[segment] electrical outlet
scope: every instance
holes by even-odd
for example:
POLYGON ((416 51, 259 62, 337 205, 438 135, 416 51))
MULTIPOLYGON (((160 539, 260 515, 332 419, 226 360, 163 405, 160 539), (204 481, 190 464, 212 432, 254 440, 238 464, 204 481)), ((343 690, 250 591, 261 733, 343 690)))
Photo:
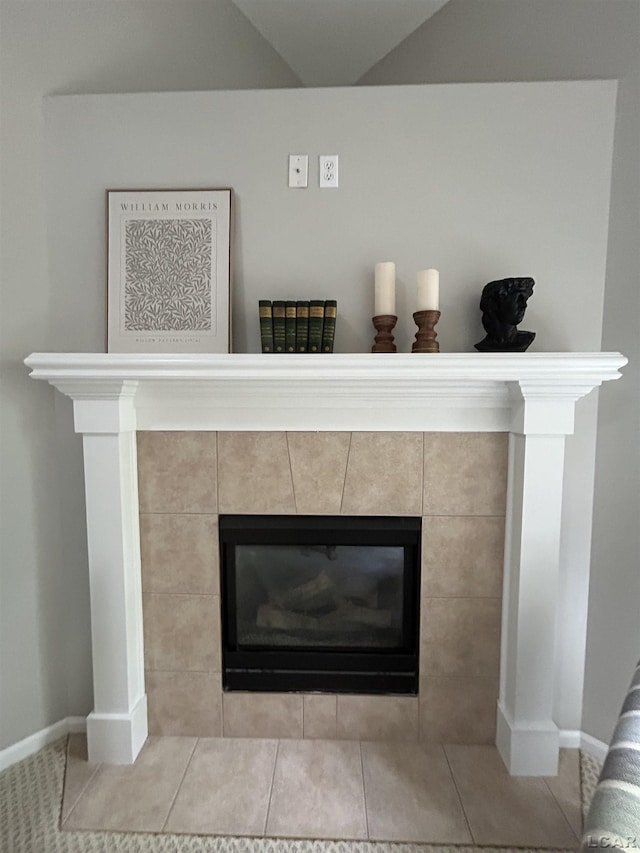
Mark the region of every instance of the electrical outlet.
POLYGON ((308 184, 308 155, 292 154, 289 157, 289 175, 288 184, 289 188, 307 188, 308 184))
POLYGON ((321 188, 338 188, 338 155, 320 155, 319 160, 319 184, 321 188))

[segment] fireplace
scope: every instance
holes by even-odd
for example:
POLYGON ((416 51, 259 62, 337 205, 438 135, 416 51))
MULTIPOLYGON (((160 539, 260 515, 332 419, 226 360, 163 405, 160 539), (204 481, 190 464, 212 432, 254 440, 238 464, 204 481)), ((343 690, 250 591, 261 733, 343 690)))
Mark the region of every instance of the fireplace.
POLYGON ((574 431, 574 403, 603 382, 618 378, 626 359, 618 353, 535 353, 514 354, 335 354, 317 359, 304 356, 219 355, 33 354, 26 361, 34 378, 47 381, 74 400, 75 430, 83 435, 92 629, 94 708, 87 720, 89 755, 92 762, 131 763, 166 708, 165 723, 175 722, 176 711, 202 735, 250 736, 248 722, 259 722, 268 737, 328 736, 367 739, 378 733, 382 705, 395 736, 455 742, 495 742, 512 775, 555 775, 560 741, 558 708, 569 735, 580 723, 585 619, 567 617, 587 607, 584 595, 576 606, 575 584, 563 542, 564 437, 574 431), (216 546, 200 549, 224 514, 245 513, 421 516, 430 547, 422 552, 420 696, 358 696, 220 691, 218 573, 200 557, 219 553, 216 546), (504 527, 498 567, 504 566, 504 587, 496 588, 496 563, 485 535, 504 527), (196 544, 197 561, 180 555, 182 542, 196 544), (492 625, 482 644, 472 623, 492 625), (170 553, 183 562, 181 573, 165 560, 170 553), (434 559, 438 537, 446 560, 434 559), (452 558, 461 566, 456 578, 449 570, 452 558), (453 638, 454 643, 433 644, 437 636, 453 638), (153 472, 139 480, 138 469, 153 472))
POLYGON ((222 675, 224 690, 291 691, 416 694, 418 686, 418 655, 420 535, 421 518, 318 516, 248 516, 221 516, 220 521, 222 617, 222 675))

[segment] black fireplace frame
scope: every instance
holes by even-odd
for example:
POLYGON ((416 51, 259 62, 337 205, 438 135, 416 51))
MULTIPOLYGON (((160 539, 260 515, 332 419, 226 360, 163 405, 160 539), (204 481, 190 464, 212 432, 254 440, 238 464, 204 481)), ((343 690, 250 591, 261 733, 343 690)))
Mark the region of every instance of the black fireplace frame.
POLYGON ((222 672, 223 688, 228 691, 241 690, 280 692, 312 692, 416 695, 418 691, 420 570, 421 564, 421 517, 325 516, 254 516, 224 515, 219 518, 220 557, 222 609, 222 672), (331 535, 331 543, 338 545, 367 545, 400 546, 404 547, 403 600, 403 638, 400 644, 392 648, 361 649, 333 647, 320 650, 305 648, 287 650, 239 645, 237 641, 235 575, 235 546, 242 544, 318 544, 318 533, 331 535))

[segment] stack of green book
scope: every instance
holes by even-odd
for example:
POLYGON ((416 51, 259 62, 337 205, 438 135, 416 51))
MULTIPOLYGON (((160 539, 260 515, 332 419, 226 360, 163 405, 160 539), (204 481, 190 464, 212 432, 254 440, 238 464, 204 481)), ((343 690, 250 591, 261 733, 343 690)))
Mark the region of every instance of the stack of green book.
POLYGON ((335 330, 337 311, 337 300, 259 300, 259 316, 262 352, 267 353, 295 352, 300 353, 332 353, 334 348, 335 330))

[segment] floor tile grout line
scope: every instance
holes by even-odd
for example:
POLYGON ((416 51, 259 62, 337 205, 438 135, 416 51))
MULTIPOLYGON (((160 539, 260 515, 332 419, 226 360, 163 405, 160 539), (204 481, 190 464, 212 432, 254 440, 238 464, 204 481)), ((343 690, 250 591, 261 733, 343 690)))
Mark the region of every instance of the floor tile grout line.
POLYGON ((364 814, 365 822, 366 838, 370 841, 372 841, 369 828, 368 813, 366 794, 366 786, 364 768, 364 761, 362 747, 362 740, 358 741, 360 756, 360 762, 362 778, 363 802, 364 814))
POLYGON ((421 476, 420 508, 421 526, 424 526, 422 520, 424 517, 425 491, 425 484, 426 480, 425 475, 426 442, 426 434, 423 430, 422 435, 422 453, 421 476))
POLYGON ((503 600, 503 596, 486 596, 470 595, 438 596, 426 595, 421 598, 420 604, 426 606, 426 602, 465 602, 474 603, 491 602, 495 604, 501 604, 503 600))
POLYGON ((460 513, 448 512, 427 512, 423 511, 422 517, 428 519, 487 519, 492 518, 505 520, 506 516, 505 513, 483 513, 481 514, 465 512, 460 513))
MULTIPOLYGON (((431 673, 425 672, 420 674, 420 679, 437 679, 460 680, 490 680, 499 681, 499 673, 494 675, 486 674, 463 674, 457 673, 435 672, 431 673)), ((484 746, 488 744, 480 744, 484 746)), ((462 745, 469 745, 467 744, 459 744, 462 745)))
POLYGON ((216 511, 215 512, 207 511, 185 511, 172 509, 170 510, 144 511, 139 511, 139 517, 146 516, 162 516, 167 515, 185 517, 206 517, 211 518, 216 517, 220 514, 216 511))
POLYGON ((446 748, 446 744, 439 744, 443 752, 450 774, 462 811, 471 839, 472 846, 480 846, 476 840, 471 827, 470 821, 467 815, 464 805, 451 764, 446 748))
POLYGON ((212 593, 208 592, 159 592, 148 591, 144 594, 148 596, 161 596, 159 597, 169 596, 178 597, 176 596, 188 597, 211 598, 220 598, 220 593, 216 592, 212 593))
POLYGON ((552 798, 562 815, 570 830, 579 843, 581 841, 581 837, 577 836, 573 826, 569 820, 562 805, 555 795, 554 791, 548 783, 546 777, 542 777, 543 780, 547 789, 551 793, 552 798))
POLYGON ((294 509, 294 513, 296 516, 299 512, 297 502, 295 483, 293 472, 291 453, 289 438, 289 431, 285 431, 285 437, 287 452, 289 473, 290 475, 292 492, 294 509))
POLYGON ((215 466, 216 488, 216 509, 215 514, 219 520, 220 510, 220 491, 219 460, 220 459, 219 452, 219 430, 215 430, 215 466))
POLYGON ((347 450, 347 455, 345 465, 344 475, 342 487, 342 492, 340 504, 339 514, 342 515, 343 511, 347 478, 353 437, 353 431, 349 431, 349 442, 347 450))
POLYGON ((272 774, 269 796, 264 825, 264 829, 262 835, 263 839, 267 837, 267 829, 272 801, 274 783, 277 764, 279 754, 280 740, 279 738, 277 742, 272 774))
POLYGON ((64 795, 66 784, 66 772, 68 767, 69 757, 68 748, 69 750, 69 743, 67 743, 67 750, 65 756, 65 773, 63 776, 63 784, 61 804, 60 815, 60 823, 61 829, 65 823, 66 824, 80 800, 84 795, 97 773, 103 765, 100 763, 96 764, 95 768, 77 796, 63 821, 62 818, 62 807, 64 803, 64 795))
MULTIPOLYGON (((502 519, 506 517, 504 513, 485 513, 481 514, 464 512, 465 513, 443 513, 423 512, 421 518, 432 519, 487 519, 491 518, 502 519)), ((145 511, 139 511, 139 516, 161 516, 166 515, 186 517, 214 517, 225 514, 224 512, 198 511, 184 511, 173 509, 169 510, 145 511)), ((331 513, 322 513, 328 515, 331 513)))
POLYGON ((147 666, 145 668, 145 672, 172 673, 197 674, 204 674, 216 676, 222 674, 221 669, 213 669, 209 668, 203 669, 180 669, 152 668, 147 666))
POLYGON ((168 810, 167 814, 162 826, 161 833, 166 833, 166 826, 174 806, 192 762, 195 752, 199 742, 200 738, 196 738, 192 750, 181 778, 168 810))
MULTIPOLYGON (((102 765, 103 764, 98 764, 95 768, 77 796, 63 821, 61 819, 61 826, 67 823, 68 820, 71 816, 74 810, 86 792, 102 765)), ((64 801, 64 789, 63 791, 63 803, 64 801)))

